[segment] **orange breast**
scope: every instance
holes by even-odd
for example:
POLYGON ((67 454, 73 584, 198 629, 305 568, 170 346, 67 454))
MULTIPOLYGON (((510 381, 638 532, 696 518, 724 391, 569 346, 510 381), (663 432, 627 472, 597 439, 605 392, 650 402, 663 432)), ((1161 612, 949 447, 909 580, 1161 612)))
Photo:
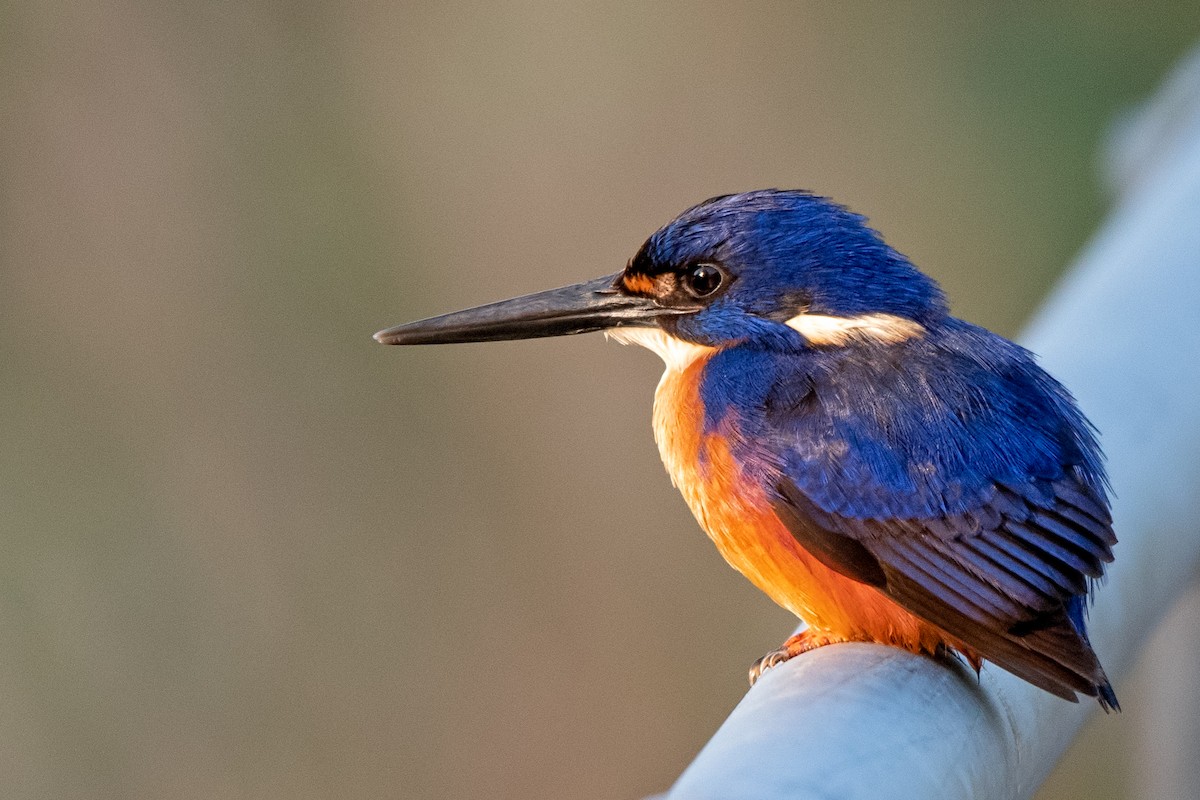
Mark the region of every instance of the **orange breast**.
POLYGON ((837 640, 876 641, 932 653, 939 643, 955 644, 944 633, 901 608, 878 591, 829 569, 803 548, 776 517, 763 490, 744 477, 729 448, 729 437, 738 435, 732 423, 719 432, 703 433, 704 406, 698 389, 708 359, 706 355, 677 370, 668 369, 655 394, 654 433, 667 470, 702 527, 714 541, 723 558, 773 600, 802 618, 813 628, 837 640))

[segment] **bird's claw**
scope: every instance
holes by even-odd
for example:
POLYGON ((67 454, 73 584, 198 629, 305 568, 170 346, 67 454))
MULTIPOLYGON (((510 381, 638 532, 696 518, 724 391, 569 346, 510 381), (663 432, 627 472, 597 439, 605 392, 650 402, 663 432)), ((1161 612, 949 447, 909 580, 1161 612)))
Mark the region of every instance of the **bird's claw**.
POLYGON ((749 683, 752 688, 762 675, 768 670, 790 659, 792 655, 785 646, 768 653, 760 658, 753 664, 749 670, 749 683))
POLYGON ((749 681, 751 688, 759 680, 766 671, 810 650, 844 640, 826 633, 819 633, 810 627, 792 636, 779 648, 769 652, 754 663, 749 671, 749 681))

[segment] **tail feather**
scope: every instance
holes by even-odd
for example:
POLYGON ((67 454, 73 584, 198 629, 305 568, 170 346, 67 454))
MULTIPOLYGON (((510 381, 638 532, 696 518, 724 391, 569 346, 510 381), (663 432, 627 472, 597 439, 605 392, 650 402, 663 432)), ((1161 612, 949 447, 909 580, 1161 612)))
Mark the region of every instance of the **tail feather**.
POLYGON ((1112 687, 1086 637, 1076 626, 1065 609, 1060 608, 1051 614, 1039 618, 1036 626, 1014 632, 999 630, 963 616, 947 617, 934 597, 924 593, 911 593, 905 599, 913 612, 927 619, 936 618, 939 626, 954 638, 969 643, 970 648, 987 660, 1030 683, 1061 698, 1074 702, 1078 700, 1077 694, 1095 697, 1105 711, 1119 711, 1120 707, 1112 687))

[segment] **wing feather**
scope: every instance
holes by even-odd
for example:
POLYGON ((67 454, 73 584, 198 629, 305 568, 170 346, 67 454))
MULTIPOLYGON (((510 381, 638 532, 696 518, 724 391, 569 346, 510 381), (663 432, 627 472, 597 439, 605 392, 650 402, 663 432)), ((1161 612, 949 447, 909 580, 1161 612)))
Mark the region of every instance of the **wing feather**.
MULTIPOLYGON (((904 607, 971 646, 987 659, 1056 695, 1074 699, 1076 691, 1091 695, 1109 692, 1105 676, 1083 632, 1068 618, 1067 605, 1087 591, 1087 579, 1098 577, 1112 557, 1110 536, 1096 517, 1085 515, 1091 526, 1065 521, 1045 491, 1059 492, 1060 486, 1044 482, 1037 487, 997 487, 985 504, 956 515, 927 519, 858 519, 820 510, 795 484, 783 480, 777 488, 776 512, 798 541, 831 568, 872 585, 904 607), (851 546, 862 551, 855 562, 823 558, 823 553, 848 551, 851 546), (819 546, 812 545, 817 535, 823 540, 819 546)), ((1086 488, 1061 484, 1077 505, 1086 488)))
POLYGON ((1087 640, 1082 613, 1091 584, 1102 576, 1115 542, 1100 451, 1093 430, 1065 388, 1038 367, 1029 352, 985 330, 948 317, 919 337, 888 345, 857 344, 785 354, 747 351, 721 362, 729 371, 714 370, 713 387, 768 387, 762 395, 737 396, 733 408, 758 410, 759 415, 741 418, 743 462, 763 471, 778 516, 800 544, 833 570, 867 584, 1002 667, 1067 699, 1082 691, 1115 706, 1110 686, 1087 640))

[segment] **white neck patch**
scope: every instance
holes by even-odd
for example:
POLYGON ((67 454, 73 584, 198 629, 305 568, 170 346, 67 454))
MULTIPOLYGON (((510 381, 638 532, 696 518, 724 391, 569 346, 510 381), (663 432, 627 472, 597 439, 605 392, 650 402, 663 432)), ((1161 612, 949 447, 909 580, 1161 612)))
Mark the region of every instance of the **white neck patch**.
POLYGON ((623 344, 637 344, 655 352, 664 362, 668 372, 681 372, 697 360, 715 351, 712 347, 696 344, 674 337, 657 327, 650 328, 622 327, 605 331, 605 336, 623 344))
POLYGON ((815 345, 841 345, 858 338, 883 343, 895 343, 922 336, 925 331, 923 326, 912 320, 890 314, 879 313, 848 317, 841 317, 806 314, 802 313, 786 321, 787 325, 801 334, 809 342, 815 345))

